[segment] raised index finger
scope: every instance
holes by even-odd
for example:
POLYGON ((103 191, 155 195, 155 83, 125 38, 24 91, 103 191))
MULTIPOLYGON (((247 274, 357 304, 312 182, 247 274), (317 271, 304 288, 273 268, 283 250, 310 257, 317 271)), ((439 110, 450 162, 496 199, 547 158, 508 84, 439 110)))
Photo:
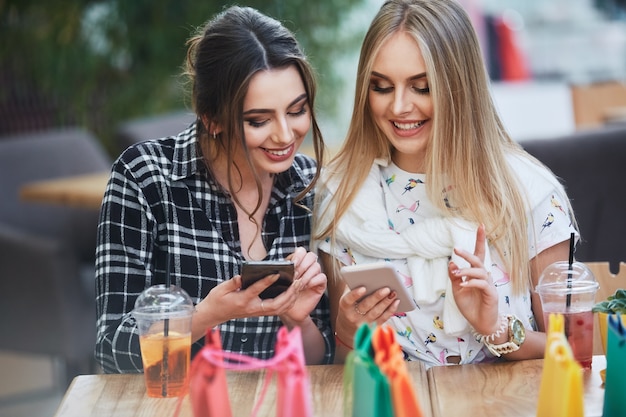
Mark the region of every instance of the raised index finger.
POLYGON ((474 255, 479 258, 481 262, 484 262, 485 256, 486 235, 485 228, 484 224, 481 223, 477 229, 475 246, 474 255))

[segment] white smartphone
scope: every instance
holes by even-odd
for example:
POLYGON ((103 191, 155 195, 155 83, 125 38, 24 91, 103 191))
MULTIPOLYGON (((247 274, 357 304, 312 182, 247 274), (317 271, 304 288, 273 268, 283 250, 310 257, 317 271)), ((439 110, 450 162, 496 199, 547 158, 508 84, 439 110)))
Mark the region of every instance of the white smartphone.
POLYGON ((392 264, 385 262, 376 262, 378 263, 360 264, 341 267, 341 273, 344 280, 350 289, 354 289, 360 286, 366 287, 366 296, 373 293, 380 288, 387 287, 396 292, 397 296, 400 301, 397 312, 408 312, 418 307, 409 291, 405 286, 392 264))

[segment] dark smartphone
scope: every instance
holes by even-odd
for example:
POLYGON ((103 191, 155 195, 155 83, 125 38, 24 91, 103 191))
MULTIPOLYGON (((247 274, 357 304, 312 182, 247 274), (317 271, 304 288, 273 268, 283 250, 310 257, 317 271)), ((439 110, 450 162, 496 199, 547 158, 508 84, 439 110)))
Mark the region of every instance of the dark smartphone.
POLYGON ((294 276, 294 264, 290 261, 245 261, 242 265, 241 275, 242 279, 242 289, 244 289, 266 276, 278 273, 280 275, 277 281, 260 293, 259 297, 264 299, 276 297, 287 289, 292 283, 294 276))

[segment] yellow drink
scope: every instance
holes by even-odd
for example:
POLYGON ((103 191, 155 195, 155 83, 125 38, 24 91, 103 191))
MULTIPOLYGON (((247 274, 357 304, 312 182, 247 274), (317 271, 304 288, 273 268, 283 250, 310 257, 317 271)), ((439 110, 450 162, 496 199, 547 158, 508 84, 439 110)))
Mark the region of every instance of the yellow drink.
POLYGON ((187 378, 190 361, 191 334, 183 335, 170 331, 167 338, 161 333, 140 336, 140 343, 147 393, 148 397, 176 397, 187 392, 187 378), (164 367, 164 357, 167 361, 164 367))

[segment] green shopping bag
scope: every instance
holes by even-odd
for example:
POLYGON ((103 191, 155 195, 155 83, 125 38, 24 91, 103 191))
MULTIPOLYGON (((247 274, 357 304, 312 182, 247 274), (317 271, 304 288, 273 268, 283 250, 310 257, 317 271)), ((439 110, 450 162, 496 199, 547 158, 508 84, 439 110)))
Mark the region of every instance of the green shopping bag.
POLYGON ((354 350, 349 353, 345 362, 343 386, 344 394, 344 416, 361 417, 393 417, 393 408, 389 380, 382 372, 374 360, 374 353, 372 345, 373 328, 364 322, 357 330, 354 340, 354 350))
POLYGON ((626 351, 626 328, 622 325, 622 321, 619 313, 608 315, 608 330, 606 359, 607 365, 605 383, 605 392, 603 408, 603 417, 623 417, 626 408, 623 399, 626 392, 626 351))

